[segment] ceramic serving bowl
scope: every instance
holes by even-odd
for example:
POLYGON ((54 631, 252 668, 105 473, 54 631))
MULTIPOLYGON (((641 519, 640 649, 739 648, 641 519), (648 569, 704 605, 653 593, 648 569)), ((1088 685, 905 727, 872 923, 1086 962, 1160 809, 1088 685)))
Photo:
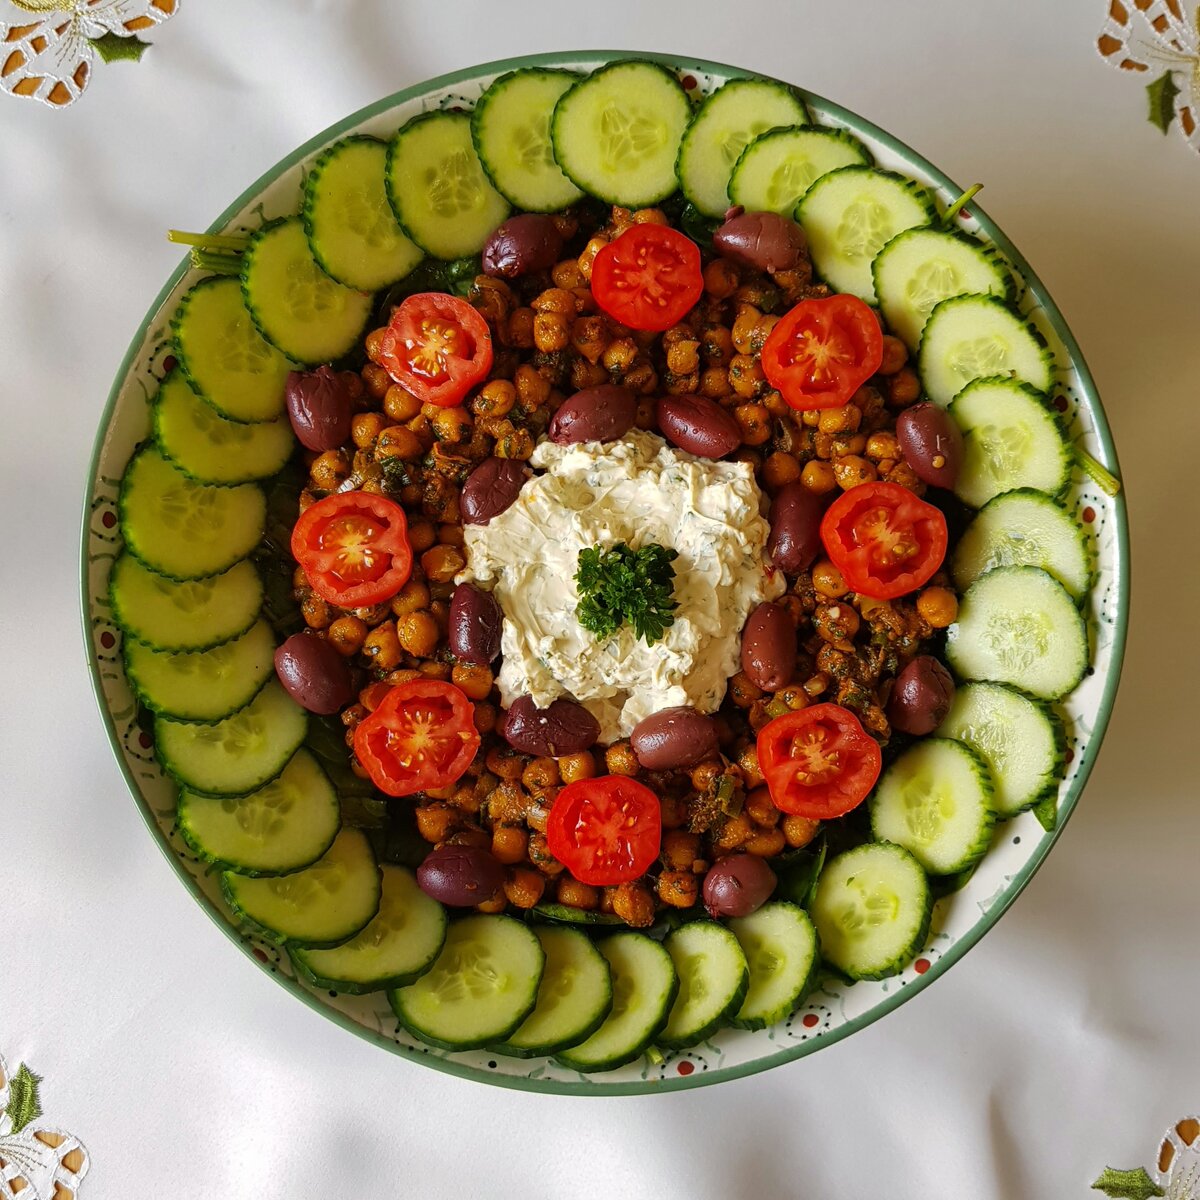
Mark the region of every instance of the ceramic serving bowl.
MULTIPOLYGON (((193 855, 175 829, 175 789, 157 764, 123 671, 119 636, 107 598, 108 571, 120 547, 117 516, 118 481, 133 450, 150 432, 149 403, 171 350, 168 320, 180 297, 199 275, 184 263, 169 278, 132 339, 104 409, 91 465, 82 542, 82 607, 93 682, 115 754, 152 835, 191 894, 245 954, 286 990, 340 1025, 396 1054, 461 1077, 533 1091, 594 1095, 660 1092, 738 1078, 803 1056, 861 1030, 931 983, 968 952, 1011 905, 1048 853, 1083 791, 1111 713, 1124 649, 1129 594, 1128 535, 1124 498, 1107 495, 1077 471, 1067 502, 1094 539, 1099 571, 1086 611, 1093 645, 1093 665, 1080 687, 1063 702, 1069 730, 1069 763, 1059 791, 1056 827, 1048 832, 1030 812, 998 827, 992 847, 965 888, 938 902, 926 947, 902 974, 883 981, 849 984, 826 975, 801 1009, 776 1027, 754 1032, 726 1029, 695 1048, 590 1077, 545 1060, 521 1060, 480 1051, 455 1053, 425 1047, 397 1025, 383 992, 357 998, 313 989, 296 978, 286 953, 242 929, 220 899, 219 872, 193 855)), ((408 119, 424 111, 472 105, 495 76, 523 66, 561 66, 586 71, 629 54, 596 51, 534 56, 487 64, 440 77, 397 93, 343 119, 274 165, 213 222, 212 230, 253 229, 273 217, 297 211, 304 171, 327 144, 352 132, 387 137, 408 119)), ((1058 357, 1054 399, 1074 442, 1116 472, 1116 454, 1095 385, 1062 315, 1025 259, 974 203, 962 227, 995 242, 1025 281, 1021 309, 1038 324, 1058 357)), ((872 123, 812 93, 804 93, 815 122, 848 129, 869 148, 880 164, 923 182, 946 205, 963 191, 930 163, 872 123)), ((662 55, 636 55, 662 61, 705 94, 727 80, 753 74, 734 67, 662 55)))

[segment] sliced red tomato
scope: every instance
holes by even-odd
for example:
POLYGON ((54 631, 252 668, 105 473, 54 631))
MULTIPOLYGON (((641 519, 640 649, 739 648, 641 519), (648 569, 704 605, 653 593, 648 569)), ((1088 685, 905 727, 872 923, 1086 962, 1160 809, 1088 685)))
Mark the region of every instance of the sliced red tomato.
POLYGON ((824 514, 819 532, 827 553, 852 590, 875 599, 891 599, 910 593, 925 584, 941 567, 949 541, 946 521, 942 512, 897 483, 875 482, 860 485, 841 494, 824 514))
POLYGON ((592 266, 591 289, 597 304, 606 313, 620 323, 641 331, 663 331, 679 323, 699 300, 704 288, 700 251, 694 242, 685 235, 669 227, 650 224, 636 224, 596 253, 592 266))
POLYGON ((879 322, 869 306, 855 296, 841 294, 822 299, 803 300, 791 309, 773 326, 759 357, 766 378, 790 406, 800 411, 844 406, 858 389, 880 368, 884 346, 879 322))
POLYGON ((784 714, 770 721, 757 735, 758 762, 775 806, 785 812, 817 820, 832 819, 853 810, 868 796, 881 771, 881 747, 865 730, 854 713, 838 704, 824 703, 784 714))
POLYGON ((423 402, 445 407, 457 406, 473 386, 486 378, 493 363, 492 338, 486 322, 476 309, 460 298, 440 293, 419 293, 406 298, 394 312, 381 341, 377 361, 395 381, 423 402))
POLYGON ((341 608, 365 607, 392 598, 410 578, 413 559, 404 511, 398 504, 381 496, 355 491, 333 494, 310 505, 299 517, 291 536, 291 550, 294 558, 303 566, 315 592, 327 601, 341 608))
POLYGON ((473 706, 463 691, 451 683, 435 680, 417 680, 393 687, 374 710, 357 725, 354 736, 354 752, 376 786, 390 796, 400 797, 451 785, 464 775, 479 749, 481 738, 475 727, 473 706))
POLYGON ((657 795, 647 787, 625 776, 606 776, 570 783, 556 796, 547 821, 546 834, 549 851, 580 882, 594 886, 613 885, 639 879, 658 858, 661 840, 661 809, 657 795))

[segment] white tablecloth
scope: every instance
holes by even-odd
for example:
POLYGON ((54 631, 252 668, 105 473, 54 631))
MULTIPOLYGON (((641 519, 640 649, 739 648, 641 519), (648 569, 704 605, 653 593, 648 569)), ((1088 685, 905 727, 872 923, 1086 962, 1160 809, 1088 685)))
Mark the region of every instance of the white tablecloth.
POLYGON ((1106 67, 1093 48, 1109 0, 965 0, 959 4, 785 0, 607 0, 602 4, 409 0, 187 0, 140 63, 98 64, 83 100, 63 112, 0 95, 0 671, 0 1054, 39 1073, 46 1120, 79 1135, 92 1159, 81 1197, 450 1197, 591 1198, 996 1197, 1083 1197, 1103 1165, 1151 1165, 1162 1130, 1199 1105, 1197 890, 1200 808, 1197 802, 1197 467, 1200 455, 1200 155, 1146 123, 1144 79, 1106 67), (957 968, 917 999, 843 1043, 767 1074, 694 1092, 634 1099, 581 1100, 519 1094, 460 1081, 385 1054, 297 1003, 235 951, 181 886, 144 827, 113 760, 88 685, 78 611, 77 548, 86 466, 98 417, 128 340, 180 254, 163 239, 165 227, 202 228, 268 165, 352 109, 439 72, 511 54, 613 45, 692 53, 785 76, 875 119, 958 179, 985 181, 985 206, 1037 268, 1078 336, 1107 404, 1130 497, 1136 581, 1126 672, 1112 727, 1089 788, 1060 843, 1015 908, 957 968))

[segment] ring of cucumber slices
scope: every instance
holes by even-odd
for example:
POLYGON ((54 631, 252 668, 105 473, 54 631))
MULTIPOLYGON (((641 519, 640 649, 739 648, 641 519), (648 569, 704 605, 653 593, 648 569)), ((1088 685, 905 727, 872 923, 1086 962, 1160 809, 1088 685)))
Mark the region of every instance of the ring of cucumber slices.
POLYGON ((681 1051, 727 1026, 761 1030, 796 1012, 824 968, 858 981, 903 971, 925 942, 938 882, 970 870, 987 849, 995 824, 1058 795, 1067 737, 1056 703, 1080 682, 1091 656, 1081 606, 1095 578, 1095 550, 1062 499, 1077 461, 1049 402, 1058 363, 1018 300, 1021 278, 995 247, 946 226, 933 196, 917 182, 876 167, 869 151, 844 129, 814 123, 801 94, 771 80, 735 79, 695 104, 674 71, 652 61, 624 60, 587 74, 534 66, 497 77, 472 110, 427 112, 382 139, 355 133, 324 148, 306 176, 302 210, 259 228, 240 257, 240 278, 202 278, 184 294, 171 325, 178 368, 165 374, 152 403, 153 438, 129 460, 118 501, 124 551, 113 561, 108 592, 130 688, 153 720, 157 759, 178 785, 177 830, 193 854, 219 869, 224 899, 248 931, 287 949, 299 979, 346 995, 386 991, 398 1022, 415 1037, 453 1052, 479 1047, 519 1057, 547 1057, 580 1074, 615 1070, 656 1046, 681 1051), (478 913, 450 921, 405 867, 378 861, 370 839, 344 820, 336 786, 305 744, 309 719, 270 677, 275 635, 262 614, 264 586, 252 557, 264 534, 264 482, 283 468, 296 447, 283 410, 287 371, 338 359, 356 349, 379 290, 407 277, 426 255, 448 261, 477 253, 508 211, 556 212, 587 197, 636 209, 680 193, 701 216, 718 218, 730 203, 792 215, 805 229, 818 278, 878 306, 888 329, 914 349, 925 395, 946 408, 963 431, 967 456, 956 494, 977 512, 952 553, 962 609, 947 634, 946 658, 961 681, 954 704, 934 736, 915 743, 888 766, 869 803, 872 839, 823 861, 802 904, 775 898, 750 916, 719 924, 696 912, 658 939, 624 928, 615 915, 541 903, 523 921, 478 913))

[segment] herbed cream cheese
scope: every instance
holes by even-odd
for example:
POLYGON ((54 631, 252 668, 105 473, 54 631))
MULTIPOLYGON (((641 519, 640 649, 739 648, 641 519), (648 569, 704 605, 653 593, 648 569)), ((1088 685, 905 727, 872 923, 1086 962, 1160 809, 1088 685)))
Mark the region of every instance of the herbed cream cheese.
POLYGON ((764 551, 770 527, 763 515, 764 501, 750 464, 705 460, 674 449, 657 435, 635 430, 616 443, 539 444, 530 462, 545 471, 527 482, 513 505, 485 525, 466 525, 467 568, 458 578, 493 590, 504 615, 499 689, 505 707, 526 693, 542 708, 564 694, 582 703, 599 720, 602 743, 625 738, 644 717, 669 706, 694 705, 700 712, 715 712, 740 664, 740 632, 751 609, 786 590, 782 574, 766 569, 764 551), (608 639, 599 639, 580 625, 575 615, 579 597, 574 582, 580 550, 598 545, 606 549, 623 541, 635 550, 653 542, 675 550, 675 619, 662 640, 649 647, 627 623, 608 639))

